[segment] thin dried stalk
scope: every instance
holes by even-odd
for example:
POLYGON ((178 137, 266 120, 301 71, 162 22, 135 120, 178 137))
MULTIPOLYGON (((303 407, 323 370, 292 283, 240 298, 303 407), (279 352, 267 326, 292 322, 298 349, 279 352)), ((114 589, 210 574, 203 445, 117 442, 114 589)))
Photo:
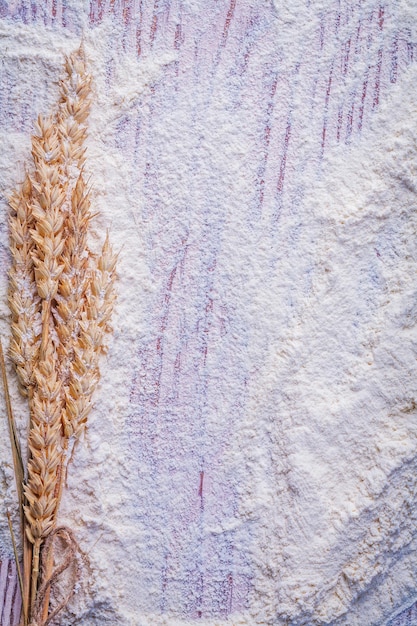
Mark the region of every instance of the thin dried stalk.
POLYGON ((15 424, 10 398, 2 345, 0 340, 0 358, 2 374, 6 403, 6 409, 8 417, 12 452, 18 497, 19 511, 22 533, 23 559, 23 578, 19 572, 19 580, 21 584, 23 623, 26 626, 29 607, 30 572, 32 560, 32 547, 24 531, 25 523, 24 506, 26 502, 24 494, 24 466, 22 457, 20 444, 15 424))
POLYGON ((20 444, 17 432, 13 413, 10 398, 3 351, 1 339, 0 341, 0 364, 3 382, 7 415, 8 419, 10 436, 16 483, 19 505, 19 512, 21 516, 21 521, 23 525, 23 509, 24 495, 23 491, 24 477, 24 467, 22 457, 20 444))
MULTIPOLYGON (((15 193, 11 201, 13 212, 10 223, 10 232, 13 266, 10 275, 10 304, 13 317, 11 355, 17 367, 20 381, 29 398, 30 411, 29 454, 26 483, 24 488, 25 536, 32 546, 32 560, 30 568, 31 590, 24 583, 26 599, 32 618, 36 607, 37 623, 41 614, 43 623, 48 623, 49 587, 43 586, 42 599, 38 598, 40 568, 47 580, 50 576, 53 562, 52 543, 42 566, 42 543, 55 529, 69 451, 83 430, 92 404, 92 395, 99 379, 99 356, 105 350, 104 342, 114 301, 115 258, 107 236, 100 257, 90 253, 87 242, 88 227, 92 217, 90 209, 91 202, 84 175, 86 121, 90 106, 91 77, 87 74, 82 49, 67 58, 64 77, 60 84, 60 99, 56 115, 38 119, 32 142, 34 170, 27 178, 21 190, 15 193)), ((28 580, 28 564, 25 558, 24 579, 28 580)))
MULTIPOLYGON (((24 512, 23 508, 25 500, 24 495, 24 467, 22 458, 21 449, 11 404, 4 357, 1 340, 0 341, 0 361, 8 420, 16 484, 18 497, 19 513, 22 531, 24 526, 24 512)), ((22 600, 23 624, 26 626, 27 622, 28 606, 28 596, 25 590, 29 588, 29 581, 27 577, 24 585, 19 561, 14 533, 9 512, 7 512, 9 526, 17 569, 22 600)), ((31 552, 24 533, 22 532, 22 540, 24 559, 27 563, 31 563, 31 552)))
MULTIPOLYGON (((23 581, 19 559, 17 547, 10 514, 7 510, 7 515, 9 530, 11 537, 15 561, 19 584, 20 589, 22 598, 23 598, 24 590, 23 581)), ((27 614, 26 609, 27 608, 23 607, 23 616, 24 624, 27 625, 27 614)))
POLYGON ((33 625, 40 624, 47 626, 54 618, 68 603, 75 591, 75 584, 78 578, 77 552, 79 551, 79 547, 71 530, 67 527, 60 527, 53 530, 45 541, 44 549, 48 552, 52 551, 54 541, 57 537, 65 544, 65 550, 61 563, 48 575, 43 565, 42 568, 42 583, 38 591, 38 597, 33 612, 33 625), (43 615, 43 607, 47 593, 49 595, 50 589, 55 586, 61 574, 70 567, 71 573, 72 584, 69 585, 69 591, 54 609, 45 618, 43 615))

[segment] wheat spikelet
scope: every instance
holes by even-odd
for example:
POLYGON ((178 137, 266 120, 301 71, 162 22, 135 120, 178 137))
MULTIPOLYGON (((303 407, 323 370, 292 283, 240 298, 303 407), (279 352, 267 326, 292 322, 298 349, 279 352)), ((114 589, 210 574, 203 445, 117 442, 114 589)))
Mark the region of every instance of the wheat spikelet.
POLYGON ((39 339, 41 332, 41 302, 37 292, 32 255, 34 244, 29 230, 33 227, 33 218, 30 205, 31 200, 32 188, 29 176, 26 176, 22 189, 14 193, 10 199, 10 204, 13 211, 9 221, 10 233, 10 246, 13 262, 9 275, 9 304, 12 315, 12 338, 9 353, 16 367, 22 393, 26 394, 32 384, 33 369, 38 357, 40 343, 39 339))
POLYGON ((28 504, 24 508, 27 521, 26 534, 33 546, 31 601, 31 608, 35 604, 37 589, 39 568, 40 546, 43 541, 54 528, 55 523, 57 500, 55 493, 58 468, 61 462, 60 434, 61 424, 60 416, 62 404, 60 400, 61 384, 57 377, 57 362, 56 353, 50 341, 47 345, 44 357, 35 373, 36 379, 36 386, 32 401, 31 411, 32 423, 29 438, 30 459, 28 463, 28 479, 25 488, 25 494, 28 504))
POLYGON ((32 154, 35 166, 35 175, 32 181, 32 185, 36 192, 33 196, 31 207, 34 225, 30 232, 35 245, 31 254, 34 264, 34 271, 38 294, 42 301, 42 338, 40 350, 40 358, 44 359, 51 327, 51 306, 58 290, 58 282, 64 268, 61 257, 65 244, 64 229, 64 213, 63 209, 66 196, 67 183, 60 180, 61 169, 59 160, 61 147, 55 125, 52 118, 43 119, 39 117, 36 126, 38 134, 32 137, 32 154))
POLYGON ((48 343, 44 360, 40 362, 35 372, 36 380, 36 386, 32 401, 32 424, 29 436, 29 444, 31 456, 28 462, 28 479, 24 490, 28 504, 25 508, 26 517, 29 523, 25 530, 31 543, 35 543, 35 539, 44 539, 52 529, 56 504, 56 499, 54 495, 56 478, 56 471, 61 459, 60 452, 60 416, 62 405, 60 398, 61 392, 61 383, 57 377, 57 356, 52 344, 48 343))
MULTIPOLYGON (((14 263, 10 272, 10 305, 12 313, 12 337, 10 353, 18 372, 20 383, 29 397, 30 415, 27 474, 24 492, 25 536, 32 546, 30 567, 31 587, 25 582, 24 605, 48 622, 49 590, 37 599, 42 544, 55 528, 70 445, 83 431, 92 403, 92 395, 100 377, 99 356, 105 350, 104 337, 109 330, 109 322, 114 302, 115 258, 107 236, 100 256, 89 251, 87 240, 88 227, 92 217, 90 209, 91 199, 84 175, 86 124, 91 98, 91 78, 86 71, 82 49, 66 60, 64 77, 60 82, 60 98, 56 114, 45 118, 39 116, 32 141, 33 173, 28 175, 22 188, 11 197, 10 243, 14 263)), ((52 567, 52 543, 44 559, 42 570, 47 579, 52 567)), ((28 559, 24 560, 24 580, 28 580, 28 559)))
POLYGON ((80 330, 74 349, 74 359, 71 364, 69 385, 66 390, 66 409, 67 428, 66 435, 73 434, 78 437, 84 429, 88 414, 91 408, 91 398, 100 376, 98 364, 100 354, 105 351, 104 341, 105 333, 110 331, 109 323, 115 298, 114 287, 116 257, 113 253, 107 236, 95 268, 90 271, 88 283, 88 290, 85 295, 85 305, 81 315, 80 330))

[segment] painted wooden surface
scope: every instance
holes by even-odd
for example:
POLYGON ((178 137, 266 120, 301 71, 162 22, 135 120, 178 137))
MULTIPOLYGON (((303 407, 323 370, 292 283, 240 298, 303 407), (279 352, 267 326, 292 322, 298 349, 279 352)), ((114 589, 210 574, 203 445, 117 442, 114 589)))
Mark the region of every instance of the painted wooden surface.
POLYGON ((8 560, 3 560, 0 564, 0 605, 1 609, 0 614, 0 623, 9 626, 11 626, 18 623, 21 603, 15 564, 13 559, 8 560))
MULTIPOLYGON (((240 357, 246 338, 227 335, 228 321, 234 312, 220 307, 212 295, 220 236, 212 215, 220 225, 224 216, 221 198, 209 179, 201 180, 203 154, 199 150, 199 137, 204 142, 204 119, 215 116, 216 99, 227 97, 231 108, 239 109, 251 131, 248 141, 254 192, 244 217, 255 235, 262 228, 274 233, 281 214, 292 210, 303 191, 298 185, 300 140, 309 128, 311 142, 307 159, 319 168, 327 147, 354 141, 369 124, 373 114, 407 66, 417 60, 417 53, 405 27, 386 37, 385 22, 393 10, 393 2, 375 2, 372 11, 363 12, 360 1, 334 0, 333 9, 322 14, 318 28, 304 41, 286 41, 286 46, 297 45, 298 55, 288 54, 285 66, 282 44, 268 27, 275 9, 272 2, 208 0, 192 16, 180 0, 93 0, 85 5, 90 30, 110 18, 115 26, 115 41, 108 57, 109 69, 124 54, 139 58, 154 50, 175 50, 177 59, 153 86, 148 108, 119 121, 117 149, 132 163, 132 179, 128 182, 143 197, 149 228, 146 241, 149 251, 155 249, 153 271, 158 288, 147 302, 148 340, 137 346, 136 366, 130 382, 130 425, 132 441, 140 441, 141 464, 152 468, 157 483, 172 478, 183 440, 196 439, 192 463, 187 465, 187 476, 178 476, 178 484, 188 484, 191 491, 182 494, 184 515, 178 516, 178 501, 172 509, 161 506, 156 493, 143 495, 149 529, 165 526, 182 547, 183 604, 178 609, 191 620, 206 617, 227 618, 240 611, 247 601, 252 575, 247 561, 236 547, 240 538, 232 533, 225 539, 213 538, 202 545, 198 562, 187 563, 187 549, 202 540, 198 532, 199 520, 211 518, 216 524, 234 508, 237 497, 221 467, 222 454, 236 428, 236 417, 243 408, 249 372, 240 357), (164 196, 159 180, 164 156, 151 149, 154 119, 168 114, 173 103, 179 104, 196 128, 185 169, 189 184, 203 184, 192 193, 207 193, 208 203, 199 216, 202 223, 197 235, 190 238, 186 226, 172 233, 167 227, 179 207, 164 196), (227 388, 230 419, 207 443, 205 419, 214 400, 206 367, 212 344, 217 336, 225 336, 222 357, 228 363, 229 379, 219 383, 222 393, 227 388), (198 530, 184 540, 184 532, 191 523, 198 530), (194 407, 194 420, 189 419, 190 407, 194 407), (191 303, 185 315, 184 299, 191 303), (198 267, 199 283, 193 278, 198 267)), ((0 19, 19 21, 29 25, 44 24, 55 29, 65 29, 80 34, 80 21, 70 0, 3 0, 0 4, 0 19)), ((0 572, 0 609, 2 626, 15 625, 19 602, 13 561, 2 560, 0 572)), ((11 128, 28 130, 38 111, 13 100, 13 87, 3 73, 0 82, 0 106, 8 112, 11 128)), ((170 565, 159 553, 153 560, 155 578, 162 581, 158 610, 172 610, 178 591, 167 575, 170 565)), ((413 624, 415 606, 391 622, 390 626, 413 624)))

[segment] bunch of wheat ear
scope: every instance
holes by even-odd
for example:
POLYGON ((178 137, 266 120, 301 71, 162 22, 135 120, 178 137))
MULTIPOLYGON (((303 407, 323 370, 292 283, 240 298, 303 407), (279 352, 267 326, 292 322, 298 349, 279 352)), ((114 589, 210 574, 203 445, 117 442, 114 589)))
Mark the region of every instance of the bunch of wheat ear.
POLYGON ((50 608, 50 588, 63 567, 54 565, 53 538, 58 537, 67 547, 64 562, 75 549, 72 531, 57 527, 57 515, 68 463, 75 443, 84 429, 99 376, 99 356, 105 349, 105 339, 114 302, 115 258, 107 236, 100 254, 92 254, 86 242, 92 214, 90 208, 91 198, 84 171, 86 126, 91 100, 91 78, 86 69, 84 54, 81 48, 66 59, 64 76, 60 83, 60 98, 54 115, 37 120, 32 141, 33 168, 26 176, 23 185, 11 196, 10 245, 12 260, 10 279, 9 300, 12 317, 12 336, 9 353, 16 367, 21 391, 29 400, 28 464, 23 462, 11 412, 9 408, 15 466, 23 529, 23 570, 21 574, 22 608, 22 626, 46 626, 68 601, 69 595, 50 608))

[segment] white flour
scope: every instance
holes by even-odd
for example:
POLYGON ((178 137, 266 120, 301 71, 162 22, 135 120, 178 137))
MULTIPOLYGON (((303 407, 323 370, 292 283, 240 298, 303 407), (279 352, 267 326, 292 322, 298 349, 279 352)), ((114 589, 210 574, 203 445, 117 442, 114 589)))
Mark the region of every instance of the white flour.
MULTIPOLYGON (((114 247, 120 250, 114 330, 87 432, 70 467, 60 520, 73 528, 89 561, 67 621, 73 625, 119 624, 125 626, 200 624, 379 626, 403 603, 411 602, 417 588, 416 524, 417 512, 417 377, 415 324, 417 320, 416 93, 417 68, 412 65, 384 92, 378 107, 348 145, 329 140, 322 160, 318 148, 322 119, 305 96, 316 75, 298 66, 331 0, 324 0, 313 8, 300 0, 290 9, 264 2, 269 27, 259 20, 260 47, 248 64, 253 80, 244 87, 228 65, 227 54, 219 53, 217 71, 204 73, 206 58, 217 55, 205 47, 193 66, 193 46, 186 37, 179 51, 161 39, 138 60, 135 51, 123 51, 121 24, 110 17, 84 32, 84 43, 95 86, 87 160, 100 216, 95 219, 96 240, 101 241, 107 227, 114 247), (266 183, 263 208, 259 209, 254 181, 261 146, 259 84, 273 80, 265 69, 275 47, 274 63, 289 74, 278 86, 273 131, 281 122, 280 95, 291 91, 293 128, 282 205, 277 208, 275 191, 266 183), (183 88, 168 90, 179 70, 183 88)), ((30 135, 34 117, 53 108, 64 54, 76 49, 88 11, 86 3, 73 0, 73 27, 67 31, 6 20, 0 22, 4 84, 0 114, 4 129, 0 153, 2 193, 8 195, 30 165, 30 135)), ((0 296, 1 336, 8 338, 6 202, 2 198, 0 296)), ((15 499, 6 426, 0 440, 0 490, 11 510, 15 499)), ((399 24, 410 31, 417 12, 417 2, 401 2, 386 13, 386 38, 399 24)), ((198 2, 173 3, 170 18, 175 24, 176 12, 203 37, 204 11, 198 2)), ((350 83, 336 85, 328 116, 359 85, 363 62, 358 56, 350 83)), ((319 79, 330 66, 337 40, 315 51, 319 79)), ((24 437, 27 407, 13 390, 13 402, 24 437)), ((0 524, 1 556, 11 554, 6 524, 0 524)), ((265 166, 264 179, 279 169, 279 159, 271 153, 265 166)), ((377 10, 379 4, 366 0, 361 11, 377 10)), ((367 48, 377 54, 379 41, 376 37, 367 48)))

